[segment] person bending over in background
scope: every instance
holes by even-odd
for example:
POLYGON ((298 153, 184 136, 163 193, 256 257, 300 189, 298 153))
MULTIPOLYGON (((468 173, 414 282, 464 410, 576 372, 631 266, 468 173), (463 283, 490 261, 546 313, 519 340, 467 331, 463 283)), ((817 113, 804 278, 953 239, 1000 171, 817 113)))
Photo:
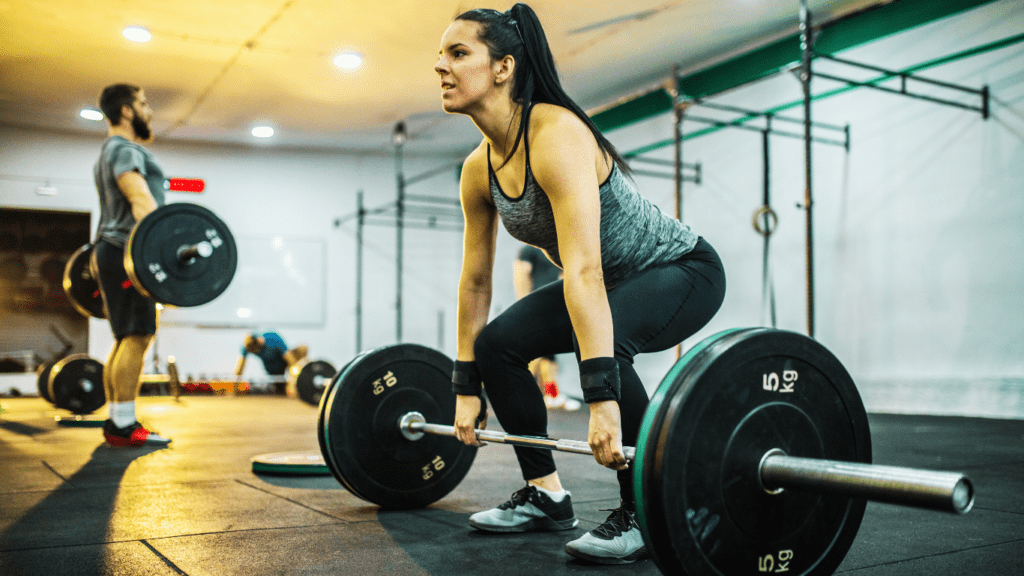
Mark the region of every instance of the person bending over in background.
POLYGON ((244 370, 247 356, 250 352, 260 358, 268 375, 283 375, 288 367, 305 358, 308 352, 308 347, 304 344, 300 345, 290 351, 281 336, 275 332, 263 332, 261 333, 253 333, 245 337, 235 369, 235 376, 241 376, 244 370))
POLYGON ((135 405, 146 351, 155 336, 157 325, 156 303, 133 288, 124 267, 125 244, 137 222, 164 203, 164 174, 154 155, 142 145, 153 140, 150 125, 153 113, 141 87, 125 84, 118 84, 105 87, 100 97, 99 105, 109 124, 108 135, 102 146, 100 157, 94 168, 94 177, 100 200, 100 215, 92 259, 107 317, 115 339, 103 372, 103 381, 109 408, 109 419, 104 423, 103 432, 106 441, 113 446, 167 445, 171 440, 146 429, 136 420, 135 405))
MULTIPOLYGON (((537 289, 561 278, 561 270, 550 261, 542 250, 530 245, 524 245, 519 252, 513 268, 513 279, 517 300, 537 289)), ((548 408, 558 408, 571 411, 579 408, 579 402, 560 393, 557 382, 558 365, 554 354, 533 359, 529 366, 544 396, 545 403, 548 408)))
MULTIPOLYGON (((443 34, 436 68, 445 112, 467 114, 482 133, 482 143, 466 158, 459 189, 465 219, 463 260, 458 292, 458 351, 452 386, 456 394, 455 435, 466 444, 478 445, 473 429, 480 416, 486 426, 480 395, 484 385, 495 415, 506 433, 529 436, 547 436, 547 409, 528 366, 530 358, 574 351, 578 359, 582 390, 590 411, 588 442, 598 463, 617 470, 621 504, 600 526, 565 546, 573 557, 609 564, 631 562, 647 555, 636 520, 633 487, 621 446, 635 445, 649 397, 632 364, 635 354, 670 349, 706 325, 721 306, 726 289, 722 263, 710 244, 641 196, 626 175, 629 167, 580 107, 562 89, 545 34, 533 10, 520 2, 504 13, 488 9, 472 10, 459 15, 443 34), (488 323, 498 220, 514 238, 542 249, 563 271, 564 278, 528 294, 488 323)), ((471 515, 469 525, 483 531, 569 530, 577 525, 569 493, 563 489, 550 450, 515 446, 515 451, 526 485, 499 507, 471 515)))

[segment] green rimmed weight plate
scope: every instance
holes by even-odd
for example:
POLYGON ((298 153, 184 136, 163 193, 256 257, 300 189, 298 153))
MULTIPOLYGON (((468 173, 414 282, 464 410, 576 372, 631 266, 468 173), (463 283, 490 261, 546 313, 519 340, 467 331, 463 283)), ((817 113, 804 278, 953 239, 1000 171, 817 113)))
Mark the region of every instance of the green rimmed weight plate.
POLYGON ((640 486, 638 504, 641 527, 657 565, 666 573, 686 573, 691 575, 749 573, 831 574, 843 559, 858 531, 866 502, 834 496, 787 491, 771 495, 760 486, 757 469, 764 454, 775 447, 793 456, 868 463, 871 458, 869 427, 863 405, 848 373, 829 351, 814 340, 795 333, 764 329, 744 329, 712 336, 670 371, 653 398, 639 443, 635 479, 640 486))

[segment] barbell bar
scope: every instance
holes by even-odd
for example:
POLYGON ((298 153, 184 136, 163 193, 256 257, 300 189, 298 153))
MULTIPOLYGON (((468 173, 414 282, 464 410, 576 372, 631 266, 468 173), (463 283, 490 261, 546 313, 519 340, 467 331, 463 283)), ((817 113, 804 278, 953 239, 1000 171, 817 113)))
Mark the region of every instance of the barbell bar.
MULTIPOLYGON (((783 488, 819 493, 839 494, 848 497, 961 514, 968 512, 974 503, 974 492, 972 483, 964 474, 900 467, 792 457, 777 448, 765 453, 758 467, 759 480, 768 494, 778 494, 783 488)), ((593 455, 591 447, 584 441, 515 435, 499 431, 475 429, 475 434, 478 441, 551 450, 576 454, 593 455)), ((398 425, 404 437, 417 441, 425 434, 456 437, 454 426, 427 423, 421 413, 409 412, 399 420, 398 425)), ((635 448, 626 446, 622 450, 626 460, 631 462, 635 457, 635 448)))
MULTIPOLYGON (((727 574, 758 573, 767 565, 782 566, 791 574, 830 574, 840 565, 858 532, 868 500, 963 513, 971 508, 975 490, 962 474, 873 465, 868 417, 851 377, 836 357, 817 341, 796 333, 765 328, 726 330, 701 341, 676 362, 652 394, 633 450, 624 449, 631 463, 638 526, 653 560, 664 574, 727 574)), ((439 352, 413 344, 400 344, 363 352, 338 373, 324 392, 317 432, 324 460, 331 472, 353 495, 386 508, 403 509, 427 506, 453 491, 469 471, 478 448, 454 440, 454 427, 434 423, 454 421, 455 396, 451 391, 452 360, 439 352)), ((590 454, 590 446, 578 441, 527 437, 483 430, 476 436, 482 441, 590 454)))

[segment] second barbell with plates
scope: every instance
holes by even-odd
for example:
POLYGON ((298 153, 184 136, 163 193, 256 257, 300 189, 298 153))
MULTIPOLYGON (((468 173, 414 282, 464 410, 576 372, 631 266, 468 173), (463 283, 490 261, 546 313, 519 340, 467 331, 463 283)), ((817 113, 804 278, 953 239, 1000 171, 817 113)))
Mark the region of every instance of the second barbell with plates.
MULTIPOLYGON (((198 306, 212 301, 225 291, 233 278, 237 267, 238 253, 234 238, 226 224, 206 207, 188 203, 172 203, 156 209, 137 223, 125 246, 124 265, 129 278, 138 291, 160 304, 178 307, 198 306)), ((99 318, 106 318, 95 272, 90 265, 93 245, 87 244, 74 253, 65 266, 63 285, 65 292, 76 309, 84 315, 99 318)))

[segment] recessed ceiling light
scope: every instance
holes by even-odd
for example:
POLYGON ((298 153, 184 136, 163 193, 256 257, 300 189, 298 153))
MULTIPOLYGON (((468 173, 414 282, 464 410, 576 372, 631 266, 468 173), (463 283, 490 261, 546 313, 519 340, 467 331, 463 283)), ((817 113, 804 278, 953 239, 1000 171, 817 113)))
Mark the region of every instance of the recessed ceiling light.
POLYGON ((93 109, 87 108, 83 108, 79 113, 80 117, 92 121, 102 121, 104 117, 100 111, 93 109))
POLYGON ((122 33, 128 39, 135 42, 147 42, 151 40, 152 36, 150 32, 146 28, 139 26, 129 26, 124 29, 122 33))
POLYGON ((345 52, 337 55, 334 60, 335 66, 345 70, 354 70, 360 67, 362 62, 362 57, 360 54, 353 52, 345 52))
POLYGON ((251 133, 254 137, 263 138, 268 138, 273 136, 275 132, 273 128, 268 126, 258 126, 253 128, 251 133))

